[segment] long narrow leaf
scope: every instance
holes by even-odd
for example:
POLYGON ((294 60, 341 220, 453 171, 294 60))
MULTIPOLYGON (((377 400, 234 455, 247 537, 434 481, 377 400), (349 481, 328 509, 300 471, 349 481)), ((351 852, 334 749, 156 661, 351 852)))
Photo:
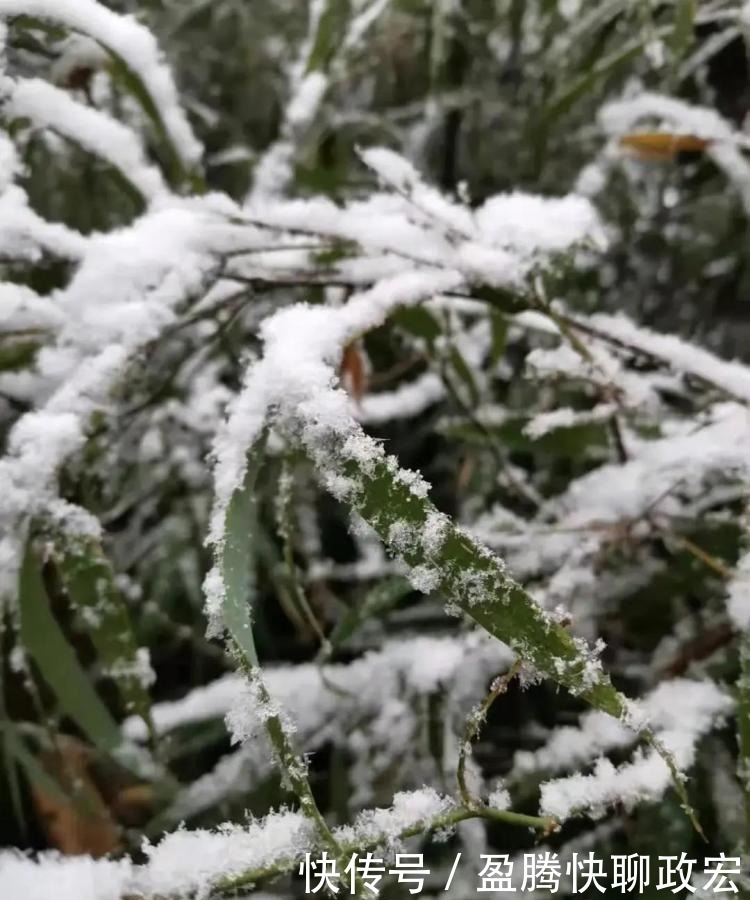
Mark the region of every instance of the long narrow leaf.
POLYGON ((260 441, 248 455, 248 464, 243 487, 235 492, 227 509, 224 542, 219 555, 219 563, 225 590, 223 612, 225 625, 250 666, 258 667, 258 659, 253 635, 252 608, 255 597, 254 556, 252 545, 256 516, 255 482, 261 464, 264 441, 260 441))
POLYGON ((98 660, 104 674, 114 680, 127 713, 141 716, 149 731, 153 733, 150 711, 151 704, 149 693, 144 683, 148 676, 147 661, 141 659, 129 615, 122 596, 116 585, 112 569, 100 548, 92 543, 68 542, 63 547, 59 562, 61 574, 73 604, 80 615, 80 619, 97 651, 98 660))
POLYGON ((20 574, 20 590, 21 638, 25 648, 33 659, 47 684, 54 694, 63 712, 73 720, 93 744, 108 752, 114 751, 121 743, 119 728, 84 672, 73 649, 66 639, 50 608, 49 600, 42 577, 40 560, 29 543, 20 574))

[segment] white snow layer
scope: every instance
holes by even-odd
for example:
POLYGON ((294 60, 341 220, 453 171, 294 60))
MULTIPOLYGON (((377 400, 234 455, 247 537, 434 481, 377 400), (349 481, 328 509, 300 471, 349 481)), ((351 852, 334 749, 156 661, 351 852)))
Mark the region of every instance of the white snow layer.
MULTIPOLYGON (((200 900, 207 898, 216 882, 251 871, 267 869, 277 864, 291 863, 316 847, 312 822, 300 813, 279 811, 243 826, 226 824, 213 831, 180 829, 166 836, 156 845, 144 845, 148 863, 135 865, 126 861, 93 860, 86 857, 63 857, 56 853, 44 853, 33 859, 16 852, 0 852, 0 885, 4 896, 31 900, 121 900, 125 896, 190 896, 200 900)), ((414 791, 395 794, 393 807, 363 812, 352 825, 333 830, 335 839, 342 843, 376 842, 387 848, 397 844, 401 832, 427 823, 452 808, 453 802, 429 787, 414 791)))
POLYGON ((166 130, 184 164, 189 170, 200 160, 203 150, 196 138, 180 105, 176 88, 169 68, 165 62, 153 34, 130 15, 120 15, 93 0, 0 0, 0 19, 22 15, 34 17, 60 24, 94 39, 125 64, 144 84, 160 114, 166 130))
POLYGON ((4 104, 4 112, 11 118, 27 118, 38 128, 48 128, 78 144, 88 151, 102 158, 113 166, 148 200, 165 193, 166 187, 159 170, 147 163, 142 146, 135 132, 103 112, 79 103, 67 92, 56 87, 41 79, 35 78, 17 81, 10 86, 10 93, 4 104))
MULTIPOLYGON (((627 809, 640 802, 659 799, 672 785, 672 776, 666 761, 655 749, 638 749, 632 760, 617 766, 603 756, 596 759, 592 774, 577 774, 545 782, 541 787, 540 812, 564 820, 574 815, 602 816, 612 804, 623 804, 627 809)), ((680 679, 660 685, 643 703, 637 705, 637 714, 641 720, 651 721, 659 743, 671 754, 679 771, 687 771, 694 762, 698 741, 734 708, 734 703, 729 695, 711 682, 680 679)), ((533 762, 539 762, 546 767, 565 768, 579 765, 599 751, 622 746, 624 735, 599 717, 589 713, 580 732, 560 731, 533 762)), ((522 758, 527 766, 532 760, 522 758)))

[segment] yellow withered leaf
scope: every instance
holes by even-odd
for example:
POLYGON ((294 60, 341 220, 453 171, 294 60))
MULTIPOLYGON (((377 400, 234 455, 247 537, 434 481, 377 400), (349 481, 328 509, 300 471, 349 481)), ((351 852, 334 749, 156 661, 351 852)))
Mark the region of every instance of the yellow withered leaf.
POLYGON ((620 147, 625 148, 638 158, 644 160, 673 160, 679 153, 688 152, 703 152, 713 141, 690 134, 678 134, 666 132, 635 132, 621 136, 619 142, 620 147))

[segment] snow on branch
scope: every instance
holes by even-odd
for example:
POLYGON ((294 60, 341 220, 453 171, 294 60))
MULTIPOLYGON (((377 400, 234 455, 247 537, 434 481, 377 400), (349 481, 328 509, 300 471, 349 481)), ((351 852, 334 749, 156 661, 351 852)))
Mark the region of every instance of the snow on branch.
POLYGON ((5 282, 0 284, 0 332, 19 331, 38 329, 46 331, 55 331, 62 327, 64 319, 56 304, 47 297, 41 296, 26 286, 5 282))
POLYGON ((747 137, 737 131, 716 111, 707 107, 695 106, 674 98, 648 92, 608 103, 600 111, 599 120, 604 131, 613 137, 621 137, 631 131, 638 124, 656 122, 658 128, 678 137, 687 135, 707 141, 706 151, 737 191, 741 198, 746 212, 750 212, 750 166, 742 152, 750 147, 747 137))
POLYGON ((309 5, 308 31, 289 73, 289 99, 285 107, 280 136, 262 155, 255 168, 252 188, 246 200, 246 206, 252 208, 265 199, 285 195, 292 181, 295 158, 313 125, 318 125, 322 105, 343 59, 357 48, 384 12, 391 0, 376 0, 369 4, 356 4, 350 21, 342 22, 336 21, 348 7, 343 7, 334 0, 313 0, 309 5))
POLYGON ((165 193, 166 187, 159 171, 146 161, 141 143, 132 130, 103 112, 79 103, 66 92, 41 79, 20 79, 6 85, 6 97, 2 112, 10 119, 28 119, 34 127, 51 130, 78 144, 85 150, 98 156, 118 170, 123 178, 135 188, 145 200, 149 201, 165 193))
MULTIPOLYGON (((553 774, 582 767, 601 754, 632 745, 637 738, 636 734, 612 718, 592 709, 582 716, 578 727, 567 726, 554 730, 540 748, 534 751, 517 751, 514 757, 513 780, 519 779, 536 772, 553 774)), ((676 679, 660 684, 637 704, 641 714, 657 732, 661 733, 686 727, 683 723, 686 718, 691 720, 690 728, 707 730, 718 716, 727 714, 732 708, 730 698, 713 683, 684 679, 676 679), (690 716, 686 716, 683 702, 686 696, 690 697, 690 716)))
POLYGON ((269 420, 306 449, 328 490, 371 523, 392 552, 410 565, 412 585, 426 593, 439 589, 451 600, 544 673, 618 716, 626 711, 621 697, 613 690, 594 655, 551 621, 505 570, 504 564, 437 513, 426 498, 428 487, 417 473, 404 471, 353 421, 347 396, 335 386, 335 368, 346 344, 387 320, 390 313, 479 280, 496 285, 514 285, 545 255, 576 243, 592 233, 598 221, 585 200, 525 203, 536 212, 520 242, 494 230, 494 222, 518 203, 515 197, 492 200, 491 213, 475 227, 471 216, 423 186, 411 165, 390 151, 367 151, 366 160, 407 206, 426 217, 419 240, 440 241, 443 261, 431 269, 412 270, 384 279, 338 308, 299 305, 280 311, 260 328, 265 347, 263 359, 249 368, 243 388, 216 443, 216 498, 210 535, 217 552, 217 565, 206 580, 207 606, 215 634, 221 629, 227 595, 224 542, 227 514, 245 476, 247 453, 258 455, 261 433, 269 420), (533 221, 539 221, 539 248, 532 241, 533 221))
POLYGON ((30 208, 26 192, 15 183, 23 168, 14 144, 5 133, 0 132, 0 260, 9 261, 39 262, 45 254, 68 260, 79 260, 83 254, 86 246, 86 239, 80 234, 61 224, 47 221, 30 208))
MULTIPOLYGON (((46 890, 63 900, 121 900, 130 895, 148 898, 175 896, 205 900, 217 892, 228 893, 286 873, 296 873, 305 854, 319 850, 309 819, 300 813, 283 810, 241 826, 228 823, 215 830, 179 830, 164 837, 157 845, 144 845, 147 862, 139 866, 129 862, 63 857, 54 853, 42 854, 34 860, 14 852, 0 852, 0 879, 15 895, 33 899, 47 897, 46 890)), ((475 809, 464 808, 430 788, 396 794, 392 807, 363 811, 352 824, 333 830, 342 855, 381 849, 391 853, 399 849, 406 838, 432 831, 448 831, 462 821, 473 818, 502 819, 513 814, 490 807, 475 809)), ((518 816, 529 824, 543 824, 543 820, 518 816)))
MULTIPOLYGON (((747 409, 739 404, 729 402, 715 405, 697 429, 692 422, 673 423, 668 434, 656 440, 639 442, 630 440, 631 457, 623 464, 606 464, 572 482, 561 496, 548 501, 550 511, 556 508, 558 524, 567 526, 635 520, 673 484, 692 493, 699 490, 713 477, 741 477, 747 470, 746 446, 749 434, 750 420, 747 409), (609 486, 606 494, 601 491, 605 483, 609 486)), ((664 496, 664 503, 668 505, 671 499, 664 496)))
POLYGON ((86 239, 84 256, 70 283, 55 295, 55 305, 64 319, 53 344, 40 350, 36 368, 43 399, 37 408, 21 417, 10 433, 6 454, 0 463, 0 483, 3 487, 0 516, 3 526, 0 551, 7 569, 2 594, 15 595, 14 578, 28 524, 33 517, 62 507, 56 504, 58 470, 85 442, 92 412, 112 407, 112 393, 137 351, 174 323, 179 306, 200 295, 217 270, 218 252, 231 246, 237 230, 226 218, 233 207, 209 197, 199 200, 173 201, 136 221, 130 228, 86 239))
POLYGON ((677 374, 691 376, 708 385, 715 387, 737 401, 750 404, 750 369, 743 363, 723 360, 711 352, 672 335, 662 334, 634 323, 623 314, 615 315, 595 314, 580 321, 583 326, 590 326, 594 331, 592 336, 599 335, 601 339, 617 343, 628 352, 639 353, 662 362, 677 374))
MULTIPOLYGON (((659 799, 672 784, 672 774, 663 756, 654 749, 637 750, 632 761, 616 766, 604 757, 597 758, 592 774, 578 774, 545 782, 541 787, 541 812, 563 821, 572 816, 586 814, 599 818, 611 806, 621 804, 630 809, 640 802, 659 799)), ((726 717, 735 706, 729 695, 711 683, 681 680, 663 685, 641 707, 642 712, 650 719, 658 741, 671 753, 679 771, 686 772, 693 765, 699 740, 726 717), (668 707, 664 705, 666 700, 671 701, 668 707)), ((592 750, 618 746, 617 736, 596 734, 592 750)), ((561 761, 569 763, 582 762, 575 738, 572 746, 560 747, 564 754, 561 761)), ((558 740, 565 742, 567 735, 560 734, 558 740)), ((589 728, 594 723, 589 718, 589 728)))
POLYGON ((62 25, 96 40, 117 60, 123 63, 134 77, 143 83, 159 120, 185 170, 189 172, 195 169, 204 151, 195 136, 180 103, 170 69, 166 64, 153 34, 130 15, 121 15, 107 8, 95 0, 0 0, 0 19, 27 16, 62 25))
POLYGON ((731 619, 737 629, 743 632, 750 629, 750 552, 745 552, 741 557, 735 568, 733 577, 728 586, 727 608, 731 619))
POLYGON ((645 120, 654 120, 663 127, 677 127, 682 131, 709 140, 736 142, 739 136, 728 122, 716 111, 707 107, 694 106, 678 99, 654 93, 642 93, 607 103, 601 110, 599 116, 600 123, 606 132, 613 135, 623 134, 633 128, 636 124, 645 120))

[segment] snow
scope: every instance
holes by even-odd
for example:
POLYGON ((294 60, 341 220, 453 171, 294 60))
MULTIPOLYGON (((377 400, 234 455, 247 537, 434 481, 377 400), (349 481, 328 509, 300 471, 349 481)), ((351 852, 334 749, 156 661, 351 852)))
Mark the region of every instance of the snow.
POLYGON ((642 122, 657 122, 660 129, 673 134, 688 135, 710 140, 706 153, 734 186, 742 199, 746 212, 750 212, 750 165, 741 152, 749 147, 747 136, 735 131, 731 125, 713 109, 692 105, 677 99, 653 93, 646 92, 608 103, 600 110, 599 121, 605 132, 614 137, 626 134, 642 122))
POLYGON ((50 77, 54 84, 61 85, 67 83, 75 70, 82 68, 96 71, 105 67, 109 58, 105 49, 96 41, 85 35, 73 33, 57 43, 57 48, 60 54, 51 66, 50 77))
MULTIPOLYGON (((359 422, 374 424, 408 418, 413 418, 445 398, 447 390, 443 378, 433 371, 428 371, 412 381, 401 385, 394 390, 366 394, 352 412, 359 422)), ((478 369, 489 351, 490 345, 490 336, 486 321, 482 321, 466 329, 454 333, 451 346, 457 350, 472 369, 478 369)), ((435 343, 437 354, 449 350, 448 341, 440 336, 435 343)))
POLYGON ((689 422, 669 435, 657 440, 636 442, 632 437, 629 444, 632 450, 631 459, 621 465, 604 465, 573 482, 563 495, 551 503, 562 513, 564 523, 570 526, 596 522, 602 523, 635 518, 670 486, 675 484, 700 486, 711 473, 747 472, 747 459, 744 451, 749 435, 750 411, 733 403, 715 405, 710 419, 699 425, 689 422))
POLYGON ((600 110, 599 121, 604 130, 609 134, 616 135, 627 133, 642 119, 655 119, 667 124, 673 128, 678 127, 681 133, 686 133, 703 138, 730 142, 735 140, 735 130, 715 111, 706 107, 693 106, 675 98, 647 92, 607 103, 600 110))
POLYGON ((392 807, 368 810, 358 815, 352 826, 346 826, 336 829, 335 835, 340 841, 354 844, 378 840, 387 843, 392 843, 398 840, 399 834, 409 828, 429 821, 448 812, 456 806, 452 799, 440 795, 434 788, 425 787, 411 792, 400 792, 394 795, 392 807))
POLYGON ((442 577, 439 569, 425 565, 420 565, 411 569, 408 577, 414 589, 426 594, 428 594, 437 589, 440 585, 442 577))
POLYGON ((610 403, 603 403, 588 411, 578 411, 564 407, 537 415, 524 426, 524 433, 535 440, 558 429, 605 422, 611 419, 617 409, 615 405, 610 403))
POLYGON ((250 869, 265 868, 300 855, 312 844, 313 830, 311 822, 300 813, 281 811, 244 826, 226 824, 215 831, 199 830, 193 831, 179 830, 164 837, 157 845, 144 847, 148 862, 136 876, 135 882, 144 893, 160 895, 195 893, 198 898, 207 898, 213 884, 222 879, 250 869))
MULTIPOLYGON (((595 760, 592 774, 578 773, 541 784, 540 812, 563 821, 572 816, 587 813, 595 818, 600 817, 614 804, 622 804, 627 810, 640 802, 658 800, 672 785, 672 776, 666 761, 655 749, 637 749, 631 761, 616 766, 602 755, 595 760)), ((646 703, 634 713, 642 723, 644 718, 650 722, 662 746, 672 755, 678 770, 685 772, 694 764, 698 741, 732 711, 734 703, 726 693, 709 681, 697 682, 683 679, 661 685, 646 703)), ((555 764, 550 755, 556 750, 561 753, 566 766, 580 763, 590 753, 582 745, 583 732, 571 738, 570 733, 559 733, 557 747, 551 745, 541 759, 548 764, 555 764)), ((602 723, 589 718, 585 738, 592 740, 591 755, 604 747, 610 749, 621 745, 621 739, 607 723, 601 732, 602 723)))
POLYGON ((132 863, 125 861, 96 860, 85 856, 70 857, 54 853, 45 854, 37 863, 17 852, 0 850, 0 886, 5 897, 29 900, 48 900, 53 897, 57 900, 122 900, 131 882, 133 871, 132 863))
POLYGON ((439 375, 430 372, 407 384, 401 385, 393 391, 368 394, 360 400, 359 409, 354 411, 358 419, 364 423, 375 424, 390 421, 400 418, 409 419, 418 415, 445 397, 445 386, 439 375))
POLYGON ((119 15, 94 0, 0 0, 0 18, 27 15, 63 25, 92 38, 125 63, 132 72, 143 81, 163 120, 166 130, 186 168, 191 169, 199 162, 203 152, 179 103, 177 92, 170 70, 164 61, 156 41, 151 32, 130 15, 119 15))
POLYGON ((41 854, 35 861, 13 852, 0 852, 0 886, 5 896, 45 900, 53 896, 62 900, 120 900, 127 895, 190 896, 198 900, 207 898, 213 885, 224 877, 255 868, 264 868, 299 856, 312 845, 312 825, 302 814, 281 810, 243 826, 227 824, 214 831, 202 830, 191 831, 179 830, 165 836, 156 846, 146 843, 143 849, 148 861, 140 866, 126 861, 94 860, 88 857, 64 857, 54 853, 41 854))
POLYGON ((621 314, 616 316, 596 314, 585 320, 591 325, 607 335, 650 356, 663 360, 676 373, 693 375, 717 387, 741 402, 750 403, 750 368, 739 362, 729 362, 721 359, 714 354, 692 343, 688 343, 673 335, 660 334, 642 326, 638 326, 621 314))
POLYGON ((149 201, 165 193, 166 187, 158 170, 146 162, 142 146, 135 133, 126 126, 102 112, 77 102, 69 93, 56 87, 41 79, 36 78, 16 81, 12 86, 4 107, 5 114, 12 118, 28 118, 35 127, 50 129, 78 144, 88 151, 100 157, 113 166, 149 201))
MULTIPOLYGON (((201 289, 216 266, 215 251, 231 243, 236 230, 225 220, 226 203, 210 196, 197 200, 170 199, 126 229, 92 237, 81 242, 82 260, 69 284, 54 295, 54 303, 65 323, 57 330, 55 345, 42 347, 37 359, 37 375, 40 386, 46 386, 39 407, 21 417, 9 435, 6 454, 0 463, 0 483, 4 497, 0 513, 4 534, 0 541, 4 559, 18 558, 28 518, 49 507, 57 492, 56 477, 61 464, 84 445, 91 413, 111 407, 111 391, 123 375, 132 355, 174 321, 177 308, 201 289), (99 302, 106 285, 107 303, 99 302)), ((14 594, 14 567, 7 568, 5 593, 14 594)))
POLYGON ((511 799, 509 791, 505 788, 501 787, 492 791, 488 798, 488 806, 493 809, 501 811, 508 810, 511 805, 511 799))
MULTIPOLYGON (((321 668, 314 664, 274 667, 266 669, 265 681, 269 691, 297 722, 297 727, 304 732, 312 732, 320 728, 333 711, 332 705, 342 699, 329 695, 324 689, 326 681, 346 685, 361 711, 375 711, 390 690, 395 696, 404 691, 425 694, 450 685, 455 676, 473 662, 479 672, 506 667, 513 659, 511 652, 500 643, 477 632, 458 637, 418 637, 385 643, 382 649, 370 652, 349 664, 330 664, 321 668)), ((231 709, 239 730, 254 732, 253 726, 246 728, 241 724, 245 714, 252 716, 254 712, 246 707, 245 680, 231 673, 205 687, 195 689, 182 700, 156 704, 153 709, 153 719, 158 732, 164 733, 184 725, 225 716, 231 709)), ((147 736, 141 718, 133 717, 125 721, 124 732, 129 738, 145 740, 147 736)), ((467 690, 475 679, 467 674, 467 690)), ((347 714, 343 709, 338 715, 344 720, 347 714)))
MULTIPOLYGON (((0 884, 10 897, 27 897, 31 900, 45 900, 52 896, 61 900, 121 900, 126 895, 151 896, 189 896, 197 900, 207 900, 215 886, 227 878, 280 865, 296 868, 296 861, 316 847, 312 822, 300 813, 282 810, 242 826, 228 823, 212 831, 178 829, 154 845, 147 843, 142 847, 148 862, 138 866, 126 861, 95 860, 87 857, 63 857, 53 853, 42 854, 34 860, 13 852, 0 852, 0 884)), ((425 827, 454 807, 453 801, 429 787, 413 791, 396 793, 391 807, 374 809, 361 813, 353 824, 334 829, 333 834, 338 843, 356 846, 364 842, 387 847, 397 846, 401 832, 417 827, 425 827)))
POLYGON ((82 235, 62 224, 46 221, 30 208, 25 193, 14 185, 7 188, 0 196, 0 257, 4 260, 38 262, 46 255, 74 261, 80 259, 85 251, 86 241, 82 235))
MULTIPOLYGON (((606 714, 593 710, 582 715, 578 726, 565 726, 554 730, 540 748, 534 751, 517 751, 514 756, 513 779, 520 779, 532 772, 558 773, 584 766, 597 756, 609 751, 629 747, 637 738, 636 731, 606 714)), ((685 714, 684 702, 689 696, 692 721, 690 727, 706 730, 717 710, 724 712, 728 711, 727 698, 713 683, 681 679, 676 679, 660 684, 639 703, 640 726, 649 723, 659 731, 679 729, 685 714)))
POLYGON ((469 210, 450 201, 438 191, 425 183, 413 165, 402 156, 389 149, 380 147, 373 147, 360 151, 360 156, 365 165, 372 170, 386 187, 391 188, 404 195, 413 209, 437 224, 438 228, 452 238, 461 238, 471 240, 477 232, 469 210))
POLYGON ((315 116, 328 86, 328 79, 320 72, 315 71, 310 73, 302 80, 296 93, 286 108, 287 124, 293 130, 307 127, 315 116))
POLYGON ((750 552, 746 552, 740 558, 736 566, 731 580, 727 589, 727 611, 732 622, 739 631, 747 631, 750 627, 750 552))
POLYGON ((64 318, 56 304, 47 297, 40 296, 28 287, 3 281, 0 285, 0 323, 4 331, 22 330, 36 328, 54 331, 60 328, 64 322, 64 318))
POLYGON ((495 245, 510 248, 526 257, 563 252, 576 243, 589 242, 600 248, 607 244, 602 224, 594 208, 585 198, 574 194, 560 198, 549 198, 514 192, 489 198, 476 212, 476 220, 479 233, 489 242, 495 245))

